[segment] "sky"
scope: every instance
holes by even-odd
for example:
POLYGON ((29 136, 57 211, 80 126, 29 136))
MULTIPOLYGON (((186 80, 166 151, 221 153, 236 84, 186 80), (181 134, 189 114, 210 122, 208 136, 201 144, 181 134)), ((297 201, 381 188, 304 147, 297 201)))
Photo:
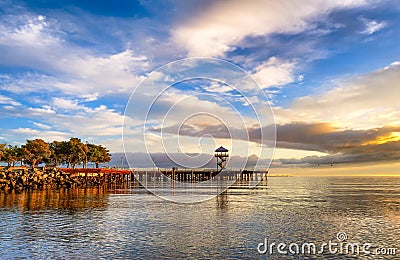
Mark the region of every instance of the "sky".
MULTIPOLYGON (((293 0, 289 1, 128 1, 124 0, 104 1, 6 1, 0 0, 0 142, 21 145, 28 139, 39 138, 49 141, 78 137, 83 140, 104 145, 119 159, 124 150, 136 158, 144 154, 168 154, 179 158, 180 162, 209 163, 214 149, 221 145, 229 148, 236 163, 245 158, 258 158, 267 165, 273 154, 273 164, 281 167, 302 166, 372 164, 387 167, 400 159, 400 3, 394 0, 382 1, 356 0, 332 1, 293 0), (193 79, 172 84, 163 92, 157 80, 170 83, 179 77, 180 73, 164 74, 174 66, 164 65, 183 59, 189 61, 199 57, 229 62, 218 69, 214 79, 193 79), (231 84, 215 78, 226 76, 230 64, 243 70, 247 81, 236 81, 231 84), (144 130, 143 119, 147 112, 148 116, 144 130), (188 154, 187 158, 179 157, 181 153, 188 154), (195 154, 209 154, 204 158, 195 154), (259 133, 268 133, 266 139, 259 133)), ((240 166, 232 162, 232 167, 240 166)))

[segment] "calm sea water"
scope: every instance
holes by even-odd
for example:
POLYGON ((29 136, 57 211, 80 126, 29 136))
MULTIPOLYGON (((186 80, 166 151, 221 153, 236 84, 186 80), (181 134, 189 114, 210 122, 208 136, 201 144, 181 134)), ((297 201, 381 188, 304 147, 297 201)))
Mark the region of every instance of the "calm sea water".
POLYGON ((99 189, 24 192, 20 194, 8 194, 0 193, 0 259, 19 258, 65 258, 88 259, 106 258, 151 259, 266 259, 319 259, 323 258, 340 259, 360 258, 365 259, 400 259, 400 177, 270 177, 266 187, 254 190, 236 189, 229 191, 226 204, 218 204, 216 199, 197 204, 183 205, 164 201, 140 189, 119 189, 115 190, 99 189), (329 241, 338 242, 337 237, 338 232, 347 233, 347 242, 370 243, 375 247, 384 248, 398 248, 395 256, 331 254, 327 251, 322 254, 280 254, 275 250, 272 255, 259 253, 256 247, 268 237, 268 243, 295 243, 301 246, 305 242, 320 245, 329 241))

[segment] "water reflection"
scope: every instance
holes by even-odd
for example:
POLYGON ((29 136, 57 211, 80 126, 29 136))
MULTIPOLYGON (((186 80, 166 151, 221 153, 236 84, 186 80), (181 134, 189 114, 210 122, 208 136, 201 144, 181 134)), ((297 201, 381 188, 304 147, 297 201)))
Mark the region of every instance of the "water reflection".
POLYGON ((91 208, 106 208, 109 193, 107 187, 93 187, 95 188, 77 189, 43 190, 26 190, 18 193, 14 192, 0 192, 0 207, 6 209, 16 208, 23 212, 31 212, 54 209, 62 209, 79 210, 91 208))
MULTIPOLYGON (((381 246, 395 246, 399 249, 400 229, 400 178, 381 178, 275 177, 268 180, 268 185, 260 189, 249 190, 238 187, 229 190, 225 197, 196 204, 178 204, 164 201, 136 187, 95 188, 82 190, 35 191, 18 194, 0 194, 0 258, 13 258, 17 256, 29 258, 85 258, 89 259, 104 258, 196 259, 201 258, 223 259, 230 258, 265 259, 266 255, 259 255, 255 247, 267 237, 278 242, 309 242, 322 243, 335 238, 337 232, 347 232, 350 241, 359 242, 368 242, 381 246)), ((320 255, 305 257, 309 259, 357 259, 347 255, 320 255)), ((364 259, 379 259, 377 256, 365 256, 364 259)), ((268 259, 282 259, 282 256, 275 255, 268 259)), ((298 259, 295 255, 287 258, 298 259)), ((391 259, 386 256, 381 259, 391 259)))

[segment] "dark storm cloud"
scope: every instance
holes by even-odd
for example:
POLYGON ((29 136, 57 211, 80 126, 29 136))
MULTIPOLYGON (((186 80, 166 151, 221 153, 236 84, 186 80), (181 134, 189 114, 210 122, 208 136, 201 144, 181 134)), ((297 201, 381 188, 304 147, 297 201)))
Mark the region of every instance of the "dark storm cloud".
POLYGON ((334 153, 342 152, 353 149, 357 150, 364 144, 375 141, 379 137, 386 136, 393 132, 400 131, 400 127, 386 127, 363 130, 342 130, 334 127, 327 123, 318 123, 310 124, 299 122, 277 126, 277 146, 283 148, 287 148, 334 153))
MULTIPOLYGON (((400 132, 400 126, 387 126, 379 128, 360 130, 345 129, 345 130, 337 128, 328 123, 316 123, 294 122, 276 126, 277 134, 277 143, 276 147, 281 148, 323 152, 330 155, 324 156, 310 156, 299 159, 279 159, 283 163, 305 163, 310 164, 372 162, 376 161, 395 160, 400 158, 400 141, 396 139, 390 139, 389 136, 394 132, 400 132)), ((163 132, 174 134, 178 133, 186 136, 199 137, 206 134, 211 135, 215 138, 229 138, 229 133, 225 127, 212 125, 186 125, 180 129, 176 126, 163 129, 163 132)), ((261 137, 261 129, 256 127, 249 127, 247 131, 249 135, 249 139, 247 139, 247 132, 239 129, 230 129, 231 133, 235 133, 235 136, 242 140, 248 140, 260 143, 261 137)), ((159 132, 161 129, 153 129, 154 132, 159 132)))
POLYGON ((371 162, 396 160, 400 158, 400 142, 395 139, 390 140, 389 137, 392 132, 400 132, 400 127, 395 127, 389 126, 378 128, 362 130, 342 130, 334 127, 327 123, 320 123, 310 124, 297 122, 289 124, 277 126, 277 147, 284 148, 314 151, 327 153, 330 155, 324 156, 308 156, 298 160, 292 159, 281 159, 282 163, 324 164, 345 163, 371 162))
POLYGON ((309 156, 299 159, 279 159, 284 164, 331 164, 354 163, 363 163, 388 161, 392 161, 400 159, 400 141, 394 141, 382 144, 377 144, 361 145, 356 147, 339 149, 342 150, 336 154, 332 154, 325 156, 309 156))
MULTIPOLYGON (((198 125, 184 124, 182 125, 176 125, 169 127, 163 128, 162 131, 166 133, 184 135, 182 136, 200 137, 206 135, 211 135, 218 138, 230 138, 230 134, 226 126, 222 125, 198 125)), ((154 128, 150 131, 157 132, 161 132, 161 128, 154 128)))

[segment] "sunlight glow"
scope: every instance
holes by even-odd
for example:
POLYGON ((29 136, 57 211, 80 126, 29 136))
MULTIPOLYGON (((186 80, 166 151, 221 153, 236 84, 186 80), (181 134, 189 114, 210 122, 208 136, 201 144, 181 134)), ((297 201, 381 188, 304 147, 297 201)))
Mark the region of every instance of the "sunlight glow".
POLYGON ((400 132, 391 132, 390 134, 383 136, 378 137, 376 140, 370 141, 363 144, 364 146, 367 145, 380 144, 384 144, 390 142, 395 142, 400 141, 400 132))

